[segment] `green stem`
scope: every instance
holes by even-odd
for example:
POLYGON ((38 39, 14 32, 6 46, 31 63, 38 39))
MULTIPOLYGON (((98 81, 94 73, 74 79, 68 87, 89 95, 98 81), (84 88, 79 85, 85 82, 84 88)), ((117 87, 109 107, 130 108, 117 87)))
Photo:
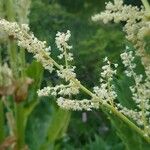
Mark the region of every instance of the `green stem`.
MULTIPOLYGON (((10 39, 8 39, 8 53, 10 62, 11 68, 12 69, 14 74, 17 76, 17 64, 16 66, 17 62, 17 48, 15 43, 12 38, 14 37, 10 37, 10 39)), ((16 19, 15 15, 14 4, 13 0, 7 0, 5 3, 5 8, 6 16, 9 21, 15 21, 15 17, 16 19)))
POLYGON ((142 121, 143 121, 145 136, 148 132, 147 131, 147 121, 145 112, 144 101, 145 100, 141 99, 141 105, 140 103, 141 107, 142 115, 142 121))
POLYGON ((4 18, 4 0, 0 0, 0 17, 4 18))
POLYGON ((17 64, 17 50, 16 43, 14 41, 10 40, 8 40, 8 47, 7 45, 9 59, 11 68, 13 71, 13 75, 14 73, 15 77, 18 77, 18 74, 17 67, 18 69, 17 64))
POLYGON ((23 105, 21 104, 16 104, 15 107, 15 111, 16 125, 17 129, 16 133, 17 141, 17 150, 19 150, 23 148, 25 144, 25 131, 24 116, 23 105))
MULTIPOLYGON (((150 143, 150 138, 146 136, 145 135, 144 131, 137 126, 132 122, 125 116, 117 110, 112 106, 111 105, 106 103, 104 105, 103 103, 100 99, 100 102, 102 105, 103 106, 107 109, 113 113, 119 118, 125 122, 129 127, 138 133, 149 143, 150 143)), ((71 80, 79 86, 80 88, 81 89, 86 93, 92 97, 94 96, 94 93, 93 93, 85 87, 77 80, 73 78, 69 79, 71 80)), ((61 68, 57 62, 56 62, 51 58, 50 58, 53 62, 55 66, 59 69, 61 69, 61 68)), ((98 99, 98 97, 94 97, 97 99, 98 99)))
POLYGON ((68 68, 68 64, 67 57, 67 51, 65 46, 64 51, 65 63, 66 68, 68 68))
POLYGON ((4 110, 3 103, 0 99, 0 145, 2 143, 5 137, 4 126, 5 126, 4 117, 4 110))
POLYGON ((105 108, 106 108, 110 111, 112 112, 110 113, 113 113, 123 121, 130 127, 138 133, 149 143, 150 143, 150 138, 149 138, 146 136, 145 135, 144 131, 142 130, 138 127, 131 121, 125 116, 113 107, 110 105, 106 103, 104 104, 103 104, 105 108))
POLYGON ((35 108, 39 103, 39 100, 37 99, 35 100, 33 100, 31 101, 29 106, 24 108, 23 112, 24 114, 24 126, 26 127, 27 122, 30 114, 32 113, 35 108))
POLYGON ((5 0, 5 4, 4 2, 5 6, 6 10, 5 9, 7 18, 9 21, 15 21, 15 11, 13 10, 15 10, 13 6, 14 6, 14 4, 13 0, 5 0))
MULTIPOLYGON (((17 54, 18 50, 16 44, 14 41, 13 37, 9 37, 11 38, 8 41, 8 52, 11 68, 15 77, 16 78, 20 77, 19 73, 18 68, 21 67, 21 76, 24 77, 25 75, 25 54, 24 49, 20 48, 19 54, 18 52, 17 54), (19 61, 19 66, 18 63, 18 59, 19 61)), ((19 150, 23 148, 25 144, 25 123, 27 119, 24 114, 24 108, 22 102, 21 104, 17 104, 14 102, 15 107, 14 109, 15 113, 16 127, 16 134, 15 132, 17 139, 17 150, 19 150)), ((6 16, 9 21, 15 21, 16 19, 16 11, 14 6, 14 0, 4 0, 7 1, 3 4, 5 4, 6 12, 6 16)), ((19 19, 21 19, 20 17, 19 19)))
MULTIPOLYGON (((107 109, 112 112, 119 118, 122 120, 130 127, 138 133, 149 143, 150 143, 150 138, 145 136, 145 134, 143 130, 142 130, 138 127, 125 116, 117 110, 112 106, 106 103, 103 104, 103 102, 101 108, 103 106, 107 109)), ((87 89, 84 87, 84 89, 82 84, 80 87, 85 93, 86 93, 91 96, 91 92, 87 89)))
POLYGON ((25 54, 25 50, 22 48, 19 49, 20 57, 20 64, 21 76, 24 77, 25 77, 25 73, 26 75, 25 70, 26 65, 25 54))

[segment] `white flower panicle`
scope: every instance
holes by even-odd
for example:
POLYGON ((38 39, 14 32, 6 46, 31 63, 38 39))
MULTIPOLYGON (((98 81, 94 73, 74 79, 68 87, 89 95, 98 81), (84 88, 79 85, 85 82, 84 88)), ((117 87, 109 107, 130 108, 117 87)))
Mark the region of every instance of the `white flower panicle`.
POLYGON ((59 55, 58 56, 59 59, 63 59, 63 58, 67 60, 65 61, 69 61, 68 62, 73 60, 73 55, 70 51, 69 53, 68 50, 72 49, 72 46, 68 44, 69 40, 71 36, 71 33, 68 29, 66 33, 64 33, 58 32, 56 35, 55 41, 58 49, 60 50, 61 54, 59 55))
POLYGON ((67 42, 68 42, 71 36, 71 33, 68 29, 66 33, 64 33, 58 32, 56 35, 56 39, 55 37, 57 47, 59 50, 63 52, 64 48, 69 49, 73 48, 71 47, 73 46, 69 46, 67 42))
MULTIPOLYGON (((141 61, 145 69, 146 77, 145 76, 144 78, 142 74, 137 75, 135 71, 136 65, 134 61, 133 51, 128 51, 129 49, 127 46, 127 50, 123 53, 121 55, 122 62, 126 68, 125 73, 128 77, 130 77, 134 80, 135 84, 130 87, 132 93, 132 97, 135 102, 137 106, 137 110, 129 110, 128 108, 124 107, 119 107, 120 111, 121 112, 134 120, 139 125, 143 127, 145 132, 147 131, 150 136, 150 121, 149 117, 150 113, 149 114, 150 108, 150 59, 150 55, 146 53, 145 48, 146 44, 144 40, 145 36, 149 35, 150 33, 150 22, 146 17, 146 10, 143 8, 137 8, 136 6, 126 5, 123 4, 123 0, 114 0, 114 3, 110 2, 106 3, 106 10, 103 12, 92 17, 93 22, 94 21, 102 21, 106 23, 113 21, 116 23, 119 23, 123 21, 125 24, 123 28, 123 29, 126 33, 126 38, 133 43, 134 47, 138 50, 134 52, 136 55, 141 57, 141 61)), ((103 95, 106 95, 107 90, 106 89, 106 84, 105 86, 103 85, 103 95)), ((100 93, 100 89, 99 91, 97 87, 96 89, 97 93, 100 93)))
POLYGON ((126 51, 120 55, 122 60, 122 62, 127 69, 125 71, 126 75, 130 77, 133 76, 134 76, 135 72, 134 74, 134 71, 133 71, 136 66, 135 62, 134 64, 134 59, 135 57, 133 55, 133 51, 129 51, 129 52, 126 51))
POLYGON ((73 54, 71 52, 67 52, 73 47, 68 45, 70 44, 68 44, 71 34, 69 30, 65 33, 58 32, 56 35, 56 39, 55 37, 57 48, 60 50, 61 54, 57 57, 60 59, 64 59, 65 61, 65 65, 61 65, 60 68, 60 70, 56 70, 56 72, 58 76, 60 79, 64 79, 67 83, 66 85, 62 84, 54 86, 56 87, 51 87, 49 86, 42 89, 37 92, 39 96, 49 96, 50 94, 54 96, 66 96, 77 95, 79 92, 79 88, 78 84, 80 84, 80 83, 76 78, 76 73, 74 72, 75 66, 72 66, 68 63, 73 60, 73 54), (77 82, 76 83, 71 80, 72 79, 73 79, 77 82))
POLYGON ((114 64, 115 69, 112 69, 110 61, 109 62, 107 56, 104 60, 104 62, 107 64, 103 66, 102 69, 103 71, 101 72, 100 85, 99 87, 97 86, 93 88, 95 94, 102 100, 106 103, 107 102, 111 102, 109 103, 113 104, 113 101, 116 99, 117 95, 115 91, 115 88, 113 84, 112 86, 113 77, 116 73, 116 69, 118 65, 119 64, 114 64))
POLYGON ((5 32, 8 36, 13 38, 17 40, 18 46, 25 48, 28 52, 33 53, 35 58, 42 63, 44 67, 50 71, 54 70, 53 69, 53 63, 50 58, 49 56, 50 54, 50 47, 47 48, 46 46, 46 42, 39 41, 33 34, 29 32, 29 28, 28 25, 25 24, 19 25, 15 22, 9 22, 3 19, 1 19, 0 22, 0 32, 5 32))
POLYGON ((134 64, 134 59, 133 52, 131 51, 127 52, 127 51, 121 54, 121 58, 123 63, 126 68, 126 70, 125 72, 128 77, 132 77, 134 80, 135 84, 131 86, 130 85, 130 89, 132 93, 132 98, 136 104, 138 109, 135 111, 136 110, 132 110, 128 111, 127 108, 123 107, 122 108, 121 112, 122 112, 128 116, 129 116, 134 120, 136 121, 138 125, 141 125, 145 127, 145 128, 149 127, 150 129, 150 125, 147 124, 150 124, 149 119, 148 120, 150 113, 149 114, 150 106, 150 81, 148 80, 149 78, 147 77, 144 79, 142 74, 137 75, 137 74, 134 70, 136 66, 135 62, 134 64), (135 115, 136 114, 138 115, 135 115))
POLYGON ((60 97, 57 101, 58 106, 62 107, 64 109, 70 110, 81 111, 83 110, 90 111, 94 108, 95 109, 99 109, 99 102, 96 102, 92 100, 82 99, 84 100, 73 100, 67 99, 60 97))
POLYGON ((143 18, 144 11, 142 10, 140 11, 138 7, 134 6, 134 7, 130 5, 123 5, 123 0, 114 0, 114 3, 110 2, 106 3, 106 9, 105 11, 100 13, 101 14, 97 14, 93 16, 92 15, 92 20, 95 21, 101 21, 101 20, 105 23, 107 23, 111 21, 115 21, 113 22, 118 23, 122 21, 126 21, 130 19, 131 20, 135 22, 135 16, 137 20, 141 20, 139 19, 143 18))
MULTIPOLYGON (((106 78, 108 81, 112 81, 113 77, 113 75, 117 74, 116 73, 116 72, 117 71, 112 69, 110 61, 109 62, 107 56, 104 60, 104 62, 108 63, 102 67, 103 72, 102 70, 101 75, 102 78, 106 78)), ((118 65, 116 64, 114 64, 115 69, 118 65)), ((101 78, 101 80, 102 80, 102 79, 101 78)))
POLYGON ((105 23, 109 23, 107 22, 113 21, 116 23, 123 21, 125 22, 123 29, 126 33, 126 38, 133 43, 135 48, 137 49, 136 54, 137 55, 141 57, 142 63, 145 67, 146 71, 147 72, 145 73, 150 75, 150 55, 146 53, 145 48, 145 46, 144 37, 150 34, 150 22, 146 17, 147 12, 146 11, 144 8, 139 9, 138 7, 129 5, 125 5, 123 4, 123 0, 114 0, 114 3, 110 2, 106 3, 106 9, 105 11, 100 13, 101 14, 97 14, 94 16, 92 18, 93 21, 102 21, 105 23))
POLYGON ((69 81, 72 78, 76 78, 76 75, 74 71, 76 67, 75 66, 71 66, 69 63, 73 60, 73 55, 70 51, 70 49, 73 47, 68 44, 68 43, 71 36, 71 32, 69 30, 65 33, 58 32, 56 35, 55 41, 58 49, 59 49, 61 53, 58 57, 60 59, 64 59, 65 63, 64 67, 63 65, 61 70, 57 70, 57 75, 61 78, 67 80, 65 81, 69 81))
POLYGON ((57 70, 57 75, 61 78, 66 80, 64 81, 68 81, 72 78, 75 78, 76 76, 75 72, 74 71, 75 67, 71 67, 73 68, 66 68, 61 70, 57 70))
POLYGON ((51 86, 45 87, 41 90, 38 90, 38 96, 47 96, 51 95, 55 96, 60 95, 64 96, 67 95, 69 96, 78 94, 79 93, 79 89, 78 87, 74 82, 70 81, 71 82, 67 85, 63 85, 65 84, 56 85, 55 87, 49 87, 51 86))
MULTIPOLYGON (((38 40, 33 34, 34 33, 29 32, 30 28, 25 24, 19 25, 15 22, 9 22, 3 19, 1 20, 0 21, 0 32, 4 32, 9 36, 14 38, 18 42, 18 46, 22 47, 28 50, 28 52, 33 53, 35 58, 37 59, 37 61, 41 62, 45 69, 48 69, 50 72, 54 70, 53 66, 54 61, 53 60, 50 56, 51 52, 51 47, 46 47, 46 41, 43 42, 38 40)), ((58 32, 56 36, 56 42, 57 46, 62 53, 66 57, 64 58, 65 60, 67 55, 67 61, 69 61, 73 59, 72 57, 73 57, 72 53, 67 53, 67 50, 69 50, 73 47, 71 45, 70 47, 67 43, 71 35, 70 31, 68 29, 67 33, 62 33, 58 32)), ((57 73, 59 77, 68 81, 72 78, 76 78, 76 74, 74 72, 75 67, 73 66, 69 66, 68 64, 68 67, 59 66, 61 70, 57 70, 57 73)), ((70 94, 73 93, 78 93, 79 89, 79 87, 75 84, 72 83, 74 82, 69 82, 71 83, 67 86, 71 89, 63 89, 67 91, 64 91, 64 93, 70 92, 70 94)), ((44 95, 48 95, 49 88, 46 88, 41 91, 40 90, 38 91, 39 95, 44 95)))

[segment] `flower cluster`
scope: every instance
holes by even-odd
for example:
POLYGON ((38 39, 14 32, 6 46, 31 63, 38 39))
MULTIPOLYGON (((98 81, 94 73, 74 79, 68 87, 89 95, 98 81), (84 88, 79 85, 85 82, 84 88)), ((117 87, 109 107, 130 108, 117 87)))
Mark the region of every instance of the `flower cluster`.
POLYGON ((55 37, 57 47, 59 50, 63 52, 64 50, 64 48, 69 49, 73 48, 71 47, 73 46, 69 46, 67 42, 68 42, 71 36, 71 33, 68 29, 66 33, 64 33, 58 32, 56 35, 56 39, 55 37))
POLYGON ((113 77, 116 73, 116 69, 118 65, 116 64, 114 64, 115 69, 112 69, 110 61, 109 62, 107 56, 104 60, 104 62, 107 64, 103 66, 102 69, 103 71, 101 73, 100 84, 99 88, 98 86, 94 87, 94 91, 97 96, 102 100, 104 101, 102 102, 110 102, 113 106, 113 101, 115 100, 117 96, 115 90, 114 85, 112 85, 113 77))
MULTIPOLYGON (((149 118, 150 112, 149 114, 150 106, 150 55, 146 53, 145 48, 146 43, 144 39, 150 32, 150 22, 148 18, 147 20, 147 12, 143 7, 139 8, 135 6, 127 5, 123 4, 123 0, 114 0, 114 3, 110 2, 106 3, 106 10, 92 17, 93 22, 94 21, 102 21, 105 23, 111 22, 112 21, 116 23, 119 23, 123 21, 125 24, 123 28, 123 29, 126 33, 126 38, 131 42, 132 42, 136 50, 135 52, 135 56, 133 55, 133 51, 129 51, 129 47, 126 47, 126 51, 120 55, 123 63, 126 69, 125 72, 126 75, 134 80, 134 84, 130 87, 129 87, 132 93, 132 98, 137 106, 136 110, 131 110, 125 107, 124 107, 117 103, 115 104, 120 112, 133 119, 139 125, 144 129, 145 133, 150 134, 150 122, 149 118), (142 63, 145 69, 146 77, 141 74, 137 74, 135 71, 136 65, 133 59, 137 56, 140 56, 141 60, 142 63)), ((101 91, 96 88, 98 94, 101 91)), ((102 90, 105 91, 106 94, 106 90, 102 90)))
MULTIPOLYGON (((59 49, 61 53, 58 57, 59 59, 63 59, 63 58, 67 61, 69 62, 73 60, 73 54, 72 53, 67 51, 68 50, 72 49, 72 46, 69 45, 68 42, 71 36, 71 33, 68 29, 66 33, 64 33, 58 32, 56 35, 55 41, 56 41, 57 48, 59 49)), ((66 61, 66 65, 69 65, 67 63, 66 61)))
POLYGON ((130 86, 130 89, 132 93, 132 97, 137 106, 137 110, 127 110, 127 108, 123 107, 122 107, 121 111, 128 116, 129 116, 133 119, 136 120, 137 124, 144 127, 145 128, 149 128, 150 130, 150 120, 147 118, 149 118, 150 102, 150 83, 147 76, 145 79, 142 74, 137 74, 134 70, 136 66, 135 62, 134 64, 134 59, 133 52, 131 51, 127 52, 123 52, 125 53, 121 54, 121 58, 123 63, 126 68, 126 70, 125 72, 127 76, 133 78, 135 83, 134 85, 130 86))
POLYGON ((46 41, 43 42, 38 40, 33 34, 34 33, 29 32, 29 28, 28 25, 25 24, 19 25, 15 22, 13 22, 11 23, 3 19, 1 20, 0 21, 0 30, 3 34, 4 31, 9 37, 11 37, 18 40, 17 41, 18 46, 25 48, 28 52, 33 53, 35 58, 42 63, 44 67, 50 71, 54 70, 53 69, 53 62, 50 58, 49 56, 50 52, 50 47, 47 48, 46 45, 46 41))
POLYGON ((89 100, 85 99, 81 100, 73 100, 67 99, 60 97, 57 101, 58 106, 59 106, 65 109, 70 110, 80 111, 83 110, 90 111, 94 108, 95 109, 99 109, 99 102, 96 101, 96 102, 93 100, 89 100))
MULTIPOLYGON (((58 32, 56 35, 56 39, 55 37, 57 47, 61 53, 58 57, 60 59, 64 59, 65 63, 64 65, 61 65, 59 70, 56 70, 56 72, 59 78, 64 79, 67 83, 66 85, 62 84, 54 86, 56 87, 51 87, 49 86, 44 88, 40 90, 38 90, 38 95, 41 96, 46 96, 50 95, 50 94, 54 96, 58 96, 63 99, 63 96, 67 96, 70 97, 72 95, 77 95, 79 92, 79 88, 78 84, 80 84, 80 83, 76 78, 76 73, 74 72, 75 66, 72 66, 68 63, 73 60, 73 54, 71 52, 67 52, 73 47, 68 45, 70 44, 68 44, 71 34, 69 30, 65 33, 58 32), (74 82, 70 79, 74 79, 75 82, 74 82)), ((65 101, 63 104, 65 105, 65 101)))
POLYGON ((128 5, 124 5, 123 2, 123 0, 114 0, 114 3, 110 2, 106 3, 106 9, 105 11, 100 13, 101 14, 97 14, 94 16, 92 18, 93 21, 101 21, 101 20, 105 23, 107 23, 113 21, 116 23, 123 22, 121 21, 125 22, 123 29, 126 33, 126 38, 133 43, 135 48, 137 49, 136 54, 137 55, 141 57, 142 63, 145 67, 147 75, 148 74, 150 74, 150 56, 145 51, 145 46, 144 37, 148 34, 150 33, 150 22, 146 17, 147 11, 143 8, 141 8, 141 9, 135 6, 128 5))
POLYGON ((69 96, 78 94, 79 93, 79 89, 78 87, 74 82, 70 81, 71 82, 67 85, 62 84, 58 85, 57 85, 54 87, 49 87, 51 86, 45 87, 41 90, 38 90, 38 96, 45 96, 54 95, 52 96, 63 95, 61 96, 69 95, 69 96))
POLYGON ((133 51, 129 51, 129 52, 126 51, 120 55, 122 60, 122 62, 127 69, 126 68, 125 72, 128 77, 134 76, 135 74, 133 70, 136 66, 136 64, 134 62, 133 51))

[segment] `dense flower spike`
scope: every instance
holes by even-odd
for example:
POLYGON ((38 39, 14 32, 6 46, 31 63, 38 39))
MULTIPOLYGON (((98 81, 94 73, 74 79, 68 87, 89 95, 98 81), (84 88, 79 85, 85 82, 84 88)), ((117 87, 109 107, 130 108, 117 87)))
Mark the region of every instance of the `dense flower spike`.
POLYGON ((44 89, 38 91, 38 95, 41 96, 46 96, 50 95, 50 94, 55 96, 60 95, 64 96, 67 95, 70 97, 71 95, 75 95, 79 93, 79 86, 70 80, 71 79, 77 80, 76 81, 77 83, 81 83, 76 79, 76 75, 74 71, 75 67, 70 65, 69 62, 73 60, 73 55, 72 53, 67 51, 68 49, 69 51, 72 47, 73 46, 69 46, 67 42, 69 42, 69 39, 71 35, 70 31, 69 30, 65 33, 58 32, 56 35, 56 39, 55 37, 57 47, 60 51, 61 53, 58 57, 59 59, 63 59, 65 60, 65 64, 64 66, 60 66, 61 69, 56 71, 59 78, 63 79, 68 83, 69 81, 69 84, 63 85, 64 84, 58 85, 57 85, 54 87, 49 87, 49 86, 44 88, 44 89))
POLYGON ((122 64, 123 63, 125 67, 127 67, 126 71, 125 72, 128 77, 134 76, 135 74, 133 70, 136 66, 136 64, 132 61, 134 61, 133 52, 133 51, 126 52, 126 51, 120 55, 122 60, 122 64))
POLYGON ((46 42, 39 41, 33 34, 29 32, 29 28, 28 25, 25 24, 19 25, 15 22, 11 23, 3 19, 1 20, 0 21, 0 29, 1 31, 6 33, 9 37, 11 37, 18 40, 17 41, 18 46, 22 47, 28 50, 28 52, 33 53, 35 58, 42 63, 44 67, 50 71, 54 70, 53 69, 53 63, 50 58, 49 56, 50 52, 49 53, 50 48, 48 47, 47 49, 46 44, 46 42))
POLYGON ((41 96, 47 96, 52 95, 56 96, 57 94, 59 95, 63 95, 63 96, 67 95, 71 96, 72 94, 75 95, 79 93, 79 89, 78 87, 74 82, 70 81, 71 82, 67 85, 62 85, 64 84, 58 85, 57 85, 54 87, 49 87, 51 86, 46 87, 41 90, 38 90, 38 95, 41 96))
POLYGON ((55 37, 57 47, 59 50, 63 52, 64 48, 69 49, 73 48, 71 47, 73 46, 69 46, 67 42, 68 42, 70 37, 71 37, 71 33, 68 29, 67 33, 63 33, 59 32, 56 34, 56 39, 55 37))
POLYGON ((146 86, 149 85, 150 85, 148 78, 144 79, 142 74, 137 75, 135 71, 134 70, 136 66, 135 62, 134 64, 134 59, 133 52, 131 51, 127 52, 124 52, 121 56, 122 61, 125 67, 127 68, 125 72, 128 77, 132 77, 134 80, 135 84, 132 86, 130 88, 131 91, 133 96, 132 97, 136 104, 138 109, 137 110, 133 110, 127 111, 127 108, 123 107, 122 108, 122 112, 127 115, 131 117, 132 119, 136 120, 137 124, 138 124, 145 127, 144 128, 150 129, 149 115, 150 105, 149 106, 150 100, 150 86, 146 86))
MULTIPOLYGON (((94 86, 94 91, 97 96, 105 102, 110 102, 111 105, 113 105, 113 101, 116 99, 117 95, 115 91, 114 85, 112 85, 113 76, 116 74, 116 70, 114 70, 112 69, 110 61, 109 62, 107 56, 104 60, 104 62, 107 64, 102 67, 103 72, 101 72, 100 85, 100 87, 96 86, 95 88, 94 86)), ((116 64, 114 64, 115 68, 116 69, 118 65, 116 64)))
POLYGON ((57 104, 64 109, 71 110, 79 111, 83 110, 90 111, 94 108, 97 109, 99 109, 99 102, 95 102, 94 100, 86 100, 88 99, 80 100, 74 100, 66 99, 61 97, 57 100, 57 104))
MULTIPOLYGON (((147 13, 144 8, 139 9, 136 6, 126 5, 123 4, 123 0, 114 0, 114 3, 110 2, 106 3, 106 10, 103 12, 92 17, 93 22, 94 21, 102 21, 106 23, 113 21, 116 23, 122 22, 122 20, 125 24, 123 28, 123 29, 126 33, 126 38, 133 43, 134 46, 137 51, 135 51, 136 56, 140 56, 143 65, 145 69, 146 77, 146 78, 141 74, 136 74, 135 70, 136 66, 135 62, 134 61, 135 56, 133 56, 133 51, 129 51, 129 47, 126 47, 126 51, 120 55, 122 60, 122 62, 126 68, 125 73, 127 76, 134 79, 135 84, 130 87, 132 93, 132 97, 135 102, 137 105, 137 109, 135 110, 131 110, 116 103, 116 105, 120 111, 121 112, 134 120, 136 123, 144 128, 147 137, 150 132, 150 118, 149 120, 150 103, 150 55, 146 53, 145 48, 146 44, 144 39, 150 32, 150 23, 149 19, 146 18, 146 13, 147 13)), ((99 92, 103 90, 98 90, 98 88, 96 88, 98 94, 99 92)), ((105 94, 106 92, 106 88, 102 88, 105 89, 105 94)))

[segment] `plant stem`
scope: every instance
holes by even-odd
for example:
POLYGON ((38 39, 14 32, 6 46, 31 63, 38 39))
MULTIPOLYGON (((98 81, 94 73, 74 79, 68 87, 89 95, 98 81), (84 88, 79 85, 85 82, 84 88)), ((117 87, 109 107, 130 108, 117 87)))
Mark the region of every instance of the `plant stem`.
POLYGON ((4 18, 4 0, 0 0, 0 17, 3 18, 4 18))
MULTIPOLYGON (((138 133, 149 143, 150 143, 150 138, 145 136, 145 134, 143 130, 142 130, 132 122, 125 116, 117 110, 112 106, 110 104, 106 103, 100 103, 102 104, 101 108, 103 106, 107 109, 112 112, 119 118, 122 120, 130 127, 138 133)), ((80 85, 80 88, 86 93, 91 96, 92 95, 91 92, 82 85, 80 85)))
POLYGON ((23 105, 21 104, 15 104, 15 111, 16 125, 17 129, 16 127, 17 131, 16 130, 17 141, 17 150, 20 150, 22 147, 23 149, 23 147, 25 143, 25 129, 24 120, 23 105))
MULTIPOLYGON (((149 143, 150 143, 150 138, 146 136, 145 135, 144 131, 137 126, 132 122, 124 115, 114 108, 114 107, 107 103, 103 103, 102 100, 99 100, 100 104, 101 102, 101 107, 103 106, 107 109, 113 113, 119 118, 123 121, 132 129, 138 133, 149 143)), ((99 98, 94 96, 94 93, 93 93, 84 86, 77 80, 74 78, 69 79, 71 80, 79 86, 80 88, 81 89, 90 96, 93 97, 93 95, 96 99, 100 99, 99 98)), ((55 66, 59 69, 61 69, 60 65, 51 58, 48 58, 52 60, 55 66)))
POLYGON ((125 116, 113 107, 110 105, 106 103, 102 105, 106 106, 104 107, 106 108, 113 113, 123 121, 130 127, 138 133, 149 143, 150 143, 150 138, 146 137, 143 130, 142 130, 131 121, 125 116))
POLYGON ((67 59, 68 55, 67 57, 67 51, 65 46, 64 48, 64 52, 65 64, 66 68, 68 68, 68 63, 67 59))
POLYGON ((141 99, 141 105, 140 103, 141 107, 141 109, 142 115, 141 113, 142 117, 142 121, 143 121, 145 136, 148 132, 147 131, 147 121, 145 112, 144 101, 145 100, 141 99))
POLYGON ((15 21, 15 13, 13 5, 14 7, 13 2, 13 0, 6 0, 5 4, 4 2, 6 8, 5 12, 6 11, 7 20, 8 19, 10 21, 15 21))
POLYGON ((21 73, 21 77, 25 77, 25 69, 26 65, 25 54, 25 50, 22 48, 19 49, 20 59, 20 65, 21 73))
POLYGON ((17 65, 17 48, 15 42, 11 40, 8 40, 8 46, 7 46, 9 58, 11 69, 13 70, 13 74, 15 75, 16 78, 18 76, 17 65))
POLYGON ((4 126, 5 125, 4 120, 4 112, 3 108, 4 110, 3 105, 3 103, 0 99, 0 143, 1 145, 1 141, 2 143, 5 137, 4 126))
MULTIPOLYGON (((8 39, 8 53, 10 62, 11 68, 12 69, 15 76, 17 76, 17 64, 16 66, 17 60, 17 48, 15 43, 12 38, 14 37, 10 37, 10 39, 8 39)), ((6 16, 9 21, 15 21, 15 12, 14 7, 13 0, 7 0, 5 3, 5 8, 6 16)))

